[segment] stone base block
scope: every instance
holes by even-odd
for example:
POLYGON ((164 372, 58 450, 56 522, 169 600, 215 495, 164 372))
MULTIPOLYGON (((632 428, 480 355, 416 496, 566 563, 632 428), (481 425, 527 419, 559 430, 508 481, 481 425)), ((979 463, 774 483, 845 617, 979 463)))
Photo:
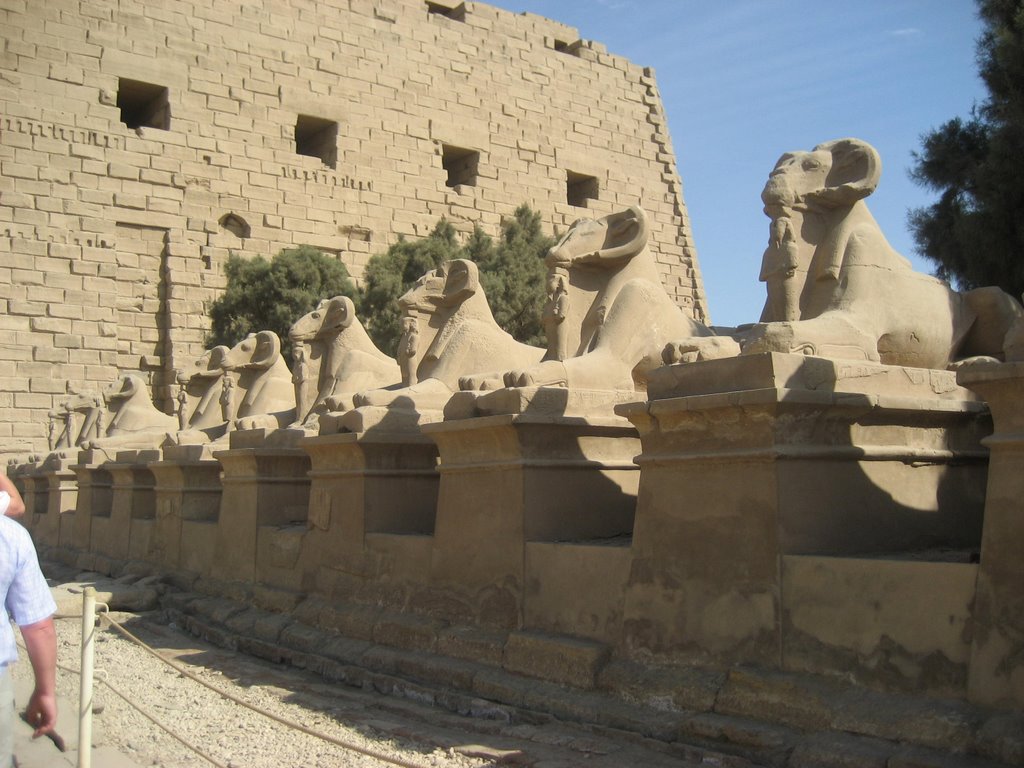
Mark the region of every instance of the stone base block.
POLYGON ((509 634, 504 652, 503 665, 506 670, 516 673, 585 689, 594 689, 600 670, 609 658, 610 648, 605 644, 572 637, 554 635, 532 631, 514 631, 509 634))
POLYGON ((952 373, 776 354, 765 354, 668 367, 652 373, 648 401, 617 408, 639 428, 644 450, 637 460, 642 469, 632 560, 624 611, 626 653, 656 653, 698 662, 780 664, 782 658, 780 560, 782 555, 858 555, 979 546, 987 453, 980 441, 991 429, 986 407, 973 394, 957 386, 952 373))

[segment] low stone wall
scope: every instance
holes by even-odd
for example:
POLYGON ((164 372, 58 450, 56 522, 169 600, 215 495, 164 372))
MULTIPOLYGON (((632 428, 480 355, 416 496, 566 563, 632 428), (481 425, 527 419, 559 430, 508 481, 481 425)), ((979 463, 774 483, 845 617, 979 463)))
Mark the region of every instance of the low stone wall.
MULTIPOLYGON (((99 571, 161 572, 183 591, 170 604, 185 626, 212 638, 348 679, 360 669, 415 678, 459 672, 460 691, 513 706, 559 709, 517 688, 519 676, 663 710, 677 739, 736 730, 718 715, 768 721, 775 739, 796 751, 786 728, 813 734, 835 730, 932 749, 974 753, 1024 765, 1024 751, 1005 723, 1024 723, 1013 637, 1020 620, 1016 556, 1001 545, 1018 528, 1015 496, 988 473, 986 442, 1003 451, 998 407, 995 438, 986 405, 945 372, 767 354, 660 369, 651 377, 648 400, 574 413, 575 394, 555 413, 535 391, 489 399, 486 414, 426 424, 412 431, 380 429, 312 437, 286 432, 232 432, 227 448, 175 447, 146 463, 136 451, 104 462, 84 451, 73 466, 79 480, 76 508, 66 503, 67 460, 48 459, 19 469, 36 539, 56 557, 99 571), (886 725, 893 706, 903 719, 886 725)), ((1003 367, 997 385, 1013 388, 1017 369, 1003 367)), ((595 703, 585 718, 619 718, 595 703)))

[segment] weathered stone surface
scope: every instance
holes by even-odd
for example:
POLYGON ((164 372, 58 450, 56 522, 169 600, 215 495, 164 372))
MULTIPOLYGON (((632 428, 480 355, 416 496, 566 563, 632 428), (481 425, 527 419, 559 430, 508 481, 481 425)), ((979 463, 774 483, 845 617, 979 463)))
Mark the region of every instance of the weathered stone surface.
POLYGON ((454 658, 500 666, 507 637, 506 633, 467 626, 451 626, 441 630, 437 637, 437 653, 454 658))
POLYGON ((467 231, 476 222, 491 236, 525 199, 540 211, 546 232, 564 231, 585 210, 604 214, 642 187, 648 199, 656 277, 685 312, 701 319, 707 306, 675 162, 653 74, 589 41, 573 53, 554 49, 554 40, 578 40, 578 32, 555 21, 467 3, 465 23, 452 24, 417 3, 319 5, 286 42, 272 33, 277 18, 308 11, 288 3, 254 9, 238 4, 219 10, 217 27, 244 32, 226 36, 206 28, 203 3, 187 3, 176 16, 143 6, 119 19, 120 31, 98 30, 90 3, 75 2, 58 8, 13 7, 4 23, 10 40, 28 39, 46 25, 51 48, 75 57, 74 67, 46 61, 45 51, 26 45, 0 63, 7 85, 0 97, 0 141, 4 149, 5 203, 19 211, 1 232, 10 244, 10 359, 30 388, 24 413, 0 415, 0 423, 33 450, 47 449, 48 413, 74 386, 97 389, 123 371, 144 369, 152 377, 157 408, 169 415, 176 405, 176 370, 188 371, 201 352, 209 322, 203 310, 224 287, 223 266, 232 252, 250 258, 306 243, 338 256, 358 279, 369 257, 401 238, 424 237, 442 215, 467 231), (119 89, 120 77, 167 89, 166 104, 135 103, 119 89), (308 146, 299 124, 304 116, 344 125, 333 140, 308 146), (476 158, 467 178, 446 165, 452 151, 476 158), (515 48, 516 56, 491 56, 491 51, 515 48), (157 46, 164 52, 159 61, 147 53, 157 46), (422 83, 429 81, 430 99, 422 98, 422 83))
POLYGON ((388 613, 382 613, 374 626, 372 639, 376 642, 404 649, 431 651, 436 649, 438 633, 448 626, 446 621, 413 615, 404 615, 388 613))
POLYGON ((503 666, 509 671, 534 677, 572 685, 579 688, 588 689, 595 687, 597 676, 608 658, 610 650, 606 644, 569 637, 552 635, 536 632, 516 631, 510 633, 505 647, 503 666))
POLYGON ((841 686, 793 675, 738 669, 729 671, 728 677, 716 700, 714 712, 781 723, 791 727, 814 731, 827 729, 832 721, 838 697, 844 690, 841 686))
POLYGON ((978 566, 969 563, 798 556, 782 557, 783 603, 783 665, 788 669, 825 673, 846 669, 861 683, 954 696, 965 689, 970 651, 970 623, 978 566))
POLYGON ((893 744, 842 734, 819 734, 801 740, 794 749, 787 764, 788 768, 887 768, 889 758, 893 750, 893 744))
POLYGON ((975 620, 968 687, 971 700, 990 705, 1024 707, 1024 561, 1020 555, 1024 542, 1024 517, 1021 513, 1021 499, 1024 492, 1024 477, 1020 471, 1021 452, 1024 447, 1024 410, 1021 405, 1024 388, 1024 362, 965 367, 957 373, 959 383, 975 390, 990 402, 996 431, 987 441, 991 454, 974 616, 975 620))
POLYGON ((614 660, 603 667, 598 676, 598 687, 616 694, 633 703, 660 710, 710 712, 713 708, 716 699, 728 675, 723 671, 692 666, 682 667, 660 667, 621 660, 614 660))

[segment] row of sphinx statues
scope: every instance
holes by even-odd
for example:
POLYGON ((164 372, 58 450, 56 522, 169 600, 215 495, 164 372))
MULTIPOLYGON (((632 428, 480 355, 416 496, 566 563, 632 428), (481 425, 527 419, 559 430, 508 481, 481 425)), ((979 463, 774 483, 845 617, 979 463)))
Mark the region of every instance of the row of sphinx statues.
POLYGON ((102 393, 73 395, 51 415, 50 448, 124 446, 218 441, 233 430, 292 426, 327 434, 348 428, 344 414, 369 406, 441 413, 453 392, 544 386, 643 393, 648 372, 659 366, 766 352, 795 353, 923 368, 948 368, 968 360, 1024 358, 1023 310, 1016 299, 993 287, 958 293, 941 281, 918 272, 890 246, 863 200, 878 186, 882 163, 875 148, 858 139, 841 139, 781 156, 761 195, 771 225, 759 279, 766 283, 767 299, 758 322, 736 328, 714 330, 681 311, 665 290, 648 243, 651 228, 641 207, 576 222, 546 256, 548 299, 542 316, 548 342, 546 349, 520 344, 495 323, 473 262, 455 259, 424 275, 400 300, 403 333, 396 360, 384 354, 372 343, 348 297, 329 298, 290 327, 294 355, 290 369, 281 354, 281 340, 270 330, 254 334, 234 346, 211 349, 178 375, 177 413, 171 416, 154 408, 142 376, 127 373, 102 393))

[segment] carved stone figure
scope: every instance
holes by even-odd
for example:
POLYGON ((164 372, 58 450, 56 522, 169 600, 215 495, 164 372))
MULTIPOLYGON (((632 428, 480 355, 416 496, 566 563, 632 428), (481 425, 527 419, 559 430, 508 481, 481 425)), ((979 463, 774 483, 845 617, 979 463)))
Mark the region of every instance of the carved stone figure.
POLYGON ((464 388, 480 389, 502 387, 499 371, 503 365, 524 366, 541 361, 544 351, 518 342, 498 326, 493 317, 481 284, 477 265, 469 260, 451 260, 421 277, 413 287, 398 300, 405 316, 423 318, 417 328, 426 327, 426 334, 417 330, 416 346, 423 348, 414 383, 403 382, 404 386, 363 392, 354 397, 355 406, 386 406, 401 398, 403 402, 434 409, 442 408, 453 391, 459 388, 460 378, 473 384, 464 388))
POLYGON ((56 425, 59 415, 57 411, 52 410, 48 412, 48 447, 51 452, 55 449, 57 440, 57 429, 56 425))
MULTIPOLYGON (((863 200, 876 189, 882 169, 877 151, 864 141, 848 138, 820 144, 810 151, 783 154, 771 173, 762 194, 766 213, 773 219, 772 234, 761 275, 769 282, 769 298, 760 322, 737 337, 745 354, 772 351, 874 361, 911 367, 944 368, 964 358, 980 355, 1001 356, 1005 332, 1023 310, 1016 300, 993 286, 959 293, 940 280, 914 271, 908 261, 891 247, 863 200), (796 236, 791 244, 787 240, 789 231, 796 236)), ((675 343, 665 350, 666 362, 686 361, 705 343, 699 339, 675 343)))
POLYGON ((123 375, 104 389, 102 396, 110 415, 109 422, 104 428, 99 421, 105 410, 98 409, 97 418, 101 436, 89 441, 86 445, 93 448, 137 448, 156 447, 162 443, 167 433, 175 431, 178 423, 176 416, 163 413, 154 406, 147 382, 139 374, 130 373, 123 375))
POLYGON ((61 450, 79 447, 101 435, 103 404, 103 400, 96 392, 73 392, 58 408, 49 412, 51 439, 50 450, 61 450))
POLYGON ((295 396, 292 376, 281 354, 281 344, 278 335, 270 330, 250 335, 225 353, 222 366, 226 373, 234 376, 225 375, 221 402, 225 410, 224 417, 232 429, 281 428, 295 420, 295 396), (235 395, 236 387, 240 392, 235 395))
POLYGON ((399 342, 398 359, 403 384, 408 385, 415 384, 418 379, 416 369, 420 359, 420 353, 419 318, 413 314, 402 318, 403 334, 399 342))
POLYGON ((176 398, 177 402, 177 412, 179 431, 183 431, 187 428, 189 419, 186 386, 186 382, 180 380, 180 376, 178 376, 179 380, 178 385, 178 390, 176 398))
POLYGON ((795 320, 799 318, 800 308, 800 293, 806 271, 806 264, 801 265, 798 245, 792 219, 788 215, 781 214, 771 220, 770 229, 769 244, 763 256, 761 273, 759 279, 766 283, 767 300, 761 319, 762 323, 774 320, 795 320))
POLYGON ((621 390, 644 389, 647 371, 662 365, 661 354, 667 342, 673 338, 711 335, 711 330, 683 314, 664 290, 656 264, 647 247, 649 229, 645 213, 637 206, 599 219, 578 220, 548 254, 550 300, 548 349, 543 362, 528 368, 512 368, 503 376, 506 387, 556 385, 584 389, 621 390))
POLYGON ((292 353, 293 357, 292 364, 292 379, 295 389, 296 413, 301 416, 307 413, 313 405, 313 399, 310 392, 309 381, 309 370, 307 345, 300 341, 296 341, 293 346, 292 353))
POLYGON ((226 427, 223 411, 224 387, 227 380, 222 364, 228 350, 227 346, 218 346, 206 351, 187 368, 178 372, 178 412, 179 432, 167 436, 166 444, 204 444, 223 435, 226 427))
POLYGON ((296 344, 312 343, 322 346, 317 392, 314 400, 300 416, 304 421, 323 412, 346 410, 351 407, 351 399, 355 392, 396 384, 402 378, 398 364, 375 346, 357 317, 353 301, 344 295, 321 301, 316 309, 299 319, 289 330, 290 340, 296 344))
POLYGON ((1024 315, 1016 319, 1008 330, 1004 338, 1003 345, 1003 358, 1005 362, 1017 362, 1024 361, 1024 315))
POLYGON ((564 322, 568 314, 569 303, 568 288, 569 277, 567 269, 560 265, 549 269, 547 280, 547 290, 548 298, 543 311, 543 324, 548 342, 548 346, 545 360, 564 360, 569 356, 568 341, 564 322))
POLYGON ((233 377, 225 375, 220 392, 219 401, 222 417, 229 430, 234 427, 235 412, 235 381, 233 377))

